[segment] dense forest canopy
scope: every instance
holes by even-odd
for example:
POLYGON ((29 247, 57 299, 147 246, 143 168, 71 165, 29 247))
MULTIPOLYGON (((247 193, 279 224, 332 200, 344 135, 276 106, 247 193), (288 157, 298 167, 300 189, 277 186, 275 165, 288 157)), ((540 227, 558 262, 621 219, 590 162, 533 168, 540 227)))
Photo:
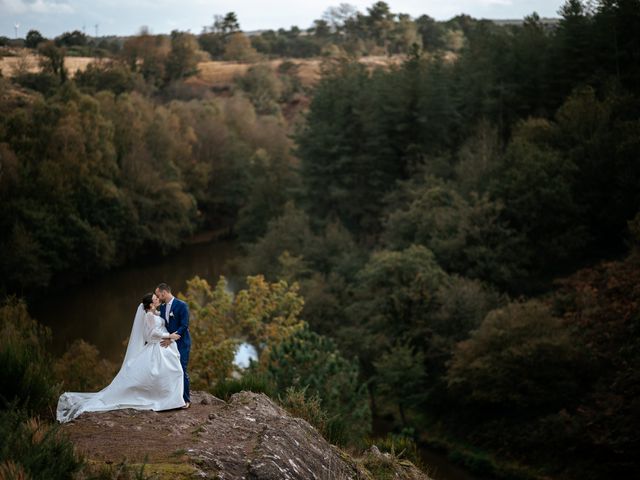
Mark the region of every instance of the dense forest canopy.
MULTIPOLYGON (((150 253, 169 253, 197 230, 224 227, 243 249, 230 268, 246 282, 237 298, 227 296, 224 283, 193 279, 185 295, 194 311, 194 333, 208 339, 194 362, 196 384, 219 393, 227 388, 234 345, 229 336, 242 334, 265 346, 249 375, 253 387, 274 393, 292 386, 308 388, 324 433, 337 442, 358 444, 370 431, 372 417, 388 419, 403 436, 450 448, 466 466, 499 478, 625 478, 638 471, 640 408, 638 390, 640 313, 637 309, 640 235, 640 2, 632 0, 586 2, 567 0, 552 23, 533 13, 520 23, 502 24, 461 15, 445 22, 395 13, 382 1, 361 12, 344 4, 329 10, 306 32, 296 28, 245 35, 235 14, 220 15, 201 34, 141 35, 101 42, 72 32, 49 41, 31 31, 24 44, 40 54, 41 70, 0 78, 0 292, 30 295, 87 278, 150 253), (250 61, 252 66, 221 95, 190 83, 202 60, 250 61), (320 56, 322 76, 315 85, 302 85, 295 59, 320 56), (104 56, 71 78, 65 69, 64 56, 76 52, 104 56), (357 60, 364 55, 387 55, 399 60, 373 70, 357 60), (302 97, 309 106, 301 117, 288 114, 302 97), (292 58, 275 69, 263 60, 282 56, 292 58)), ((73 346, 92 366, 98 361, 90 346, 73 346)), ((20 304, 8 303, 3 310, 26 316, 20 304)), ((61 362, 58 375, 71 379, 61 362)))

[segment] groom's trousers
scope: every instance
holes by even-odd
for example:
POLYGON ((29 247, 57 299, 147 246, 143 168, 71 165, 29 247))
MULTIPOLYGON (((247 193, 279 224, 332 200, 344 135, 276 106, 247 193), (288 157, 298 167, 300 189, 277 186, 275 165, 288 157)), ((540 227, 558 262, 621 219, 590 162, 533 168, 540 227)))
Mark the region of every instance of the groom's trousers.
POLYGON ((183 349, 179 349, 180 356, 180 360, 182 367, 183 371, 184 383, 183 398, 185 402, 190 402, 190 393, 189 376, 187 370, 187 365, 188 365, 190 349, 187 348, 183 349))

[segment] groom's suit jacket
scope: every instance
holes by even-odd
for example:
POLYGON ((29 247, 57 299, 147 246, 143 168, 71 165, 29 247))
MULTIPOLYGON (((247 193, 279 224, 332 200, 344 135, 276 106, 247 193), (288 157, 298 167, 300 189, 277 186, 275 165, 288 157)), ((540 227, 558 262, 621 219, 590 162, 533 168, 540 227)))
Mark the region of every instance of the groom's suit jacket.
POLYGON ((169 333, 177 333, 182 337, 176 342, 179 351, 189 351, 191 344, 191 340, 188 328, 189 324, 189 310, 187 304, 183 301, 175 297, 173 298, 169 314, 169 321, 166 320, 166 304, 161 305, 160 310, 161 317, 165 320, 165 324, 169 333))

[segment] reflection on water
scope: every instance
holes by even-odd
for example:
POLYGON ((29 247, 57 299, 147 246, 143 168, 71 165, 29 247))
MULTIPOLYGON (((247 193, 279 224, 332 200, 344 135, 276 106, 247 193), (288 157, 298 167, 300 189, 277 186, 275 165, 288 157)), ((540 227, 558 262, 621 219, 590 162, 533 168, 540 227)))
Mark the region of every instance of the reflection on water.
POLYGON ((125 349, 123 342, 129 336, 136 310, 144 294, 153 290, 159 282, 167 282, 175 293, 183 291, 186 287, 186 281, 197 275, 214 284, 221 274, 227 276, 223 270, 225 262, 235 254, 234 245, 230 242, 217 241, 187 245, 177 253, 161 258, 156 261, 115 271, 42 300, 32 307, 33 316, 53 330, 53 350, 55 354, 62 354, 73 340, 81 338, 97 346, 103 356, 115 361, 120 361, 125 349))

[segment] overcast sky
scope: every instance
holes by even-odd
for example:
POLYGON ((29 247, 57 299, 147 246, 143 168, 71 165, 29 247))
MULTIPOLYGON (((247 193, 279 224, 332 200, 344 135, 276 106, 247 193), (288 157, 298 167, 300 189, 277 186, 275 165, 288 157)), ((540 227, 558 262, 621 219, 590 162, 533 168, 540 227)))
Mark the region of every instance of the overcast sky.
MULTIPOLYGON (((48 37, 54 37, 66 31, 83 30, 89 35, 94 35, 97 23, 99 35, 128 35, 137 33, 141 26, 148 26, 152 33, 167 33, 175 29, 199 33, 204 25, 211 25, 214 14, 223 14, 230 11, 236 12, 243 30, 288 28, 295 24, 302 29, 308 28, 329 7, 344 3, 353 5, 363 12, 375 2, 371 0, 362 1, 300 0, 129 0, 0 0, 0 35, 13 38, 15 34, 14 25, 19 22, 19 36, 23 37, 29 29, 36 29, 48 37)), ((462 12, 477 18, 520 18, 535 11, 542 17, 555 17, 563 0, 392 0, 387 2, 394 13, 407 13, 414 17, 425 14, 440 20, 446 20, 462 12)))

